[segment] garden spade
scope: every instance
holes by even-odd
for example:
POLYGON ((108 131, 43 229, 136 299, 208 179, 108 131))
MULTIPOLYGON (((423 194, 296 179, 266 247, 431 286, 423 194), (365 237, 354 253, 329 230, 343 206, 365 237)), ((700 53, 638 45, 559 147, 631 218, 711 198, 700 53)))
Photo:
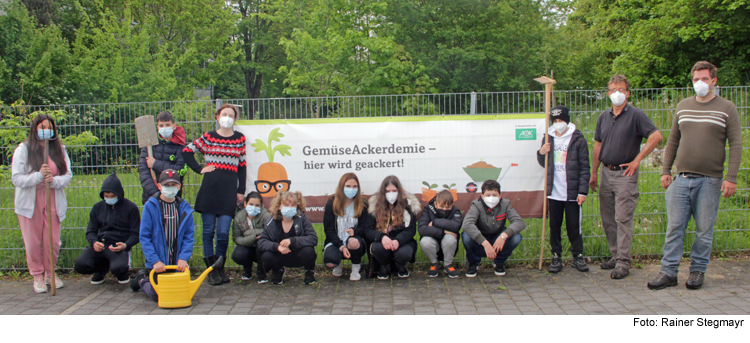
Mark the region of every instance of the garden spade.
MULTIPOLYGON (((159 144, 154 119, 152 115, 146 115, 135 118, 135 126, 137 135, 137 139, 139 148, 147 147, 148 155, 149 157, 153 158, 153 151, 152 147, 159 144)), ((154 171, 150 169, 152 178, 156 183, 156 176, 154 171)))
MULTIPOLYGON (((46 182, 45 183, 47 222, 49 241, 48 247, 49 253, 51 273, 50 279, 51 295, 56 296, 56 288, 55 269, 53 251, 53 238, 51 222, 52 224, 51 197, 51 190, 50 183, 46 182)), ((44 139, 44 164, 48 164, 49 158, 49 141, 57 138, 56 133, 53 137, 44 139)))

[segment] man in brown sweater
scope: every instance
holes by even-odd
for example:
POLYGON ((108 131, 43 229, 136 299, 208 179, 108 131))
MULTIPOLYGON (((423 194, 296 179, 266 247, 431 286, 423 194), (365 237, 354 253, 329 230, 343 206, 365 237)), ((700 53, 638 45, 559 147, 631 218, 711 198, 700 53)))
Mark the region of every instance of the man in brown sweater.
POLYGON ((695 219, 696 233, 691 252, 690 274, 686 284, 687 289, 699 289, 702 285, 709 261, 712 245, 713 226, 717 217, 720 197, 722 193, 726 199, 735 193, 738 173, 742 156, 742 135, 740 119, 736 106, 730 101, 716 95, 714 91, 717 81, 717 68, 708 61, 696 62, 691 71, 694 88, 698 95, 683 100, 677 106, 665 152, 661 184, 667 190, 665 194, 668 223, 660 274, 646 286, 651 289, 661 289, 677 285, 678 268, 682 256, 685 231, 691 216, 695 219), (722 183, 727 140, 730 148, 728 170, 722 183), (672 180, 671 170, 674 162, 678 175, 672 180))

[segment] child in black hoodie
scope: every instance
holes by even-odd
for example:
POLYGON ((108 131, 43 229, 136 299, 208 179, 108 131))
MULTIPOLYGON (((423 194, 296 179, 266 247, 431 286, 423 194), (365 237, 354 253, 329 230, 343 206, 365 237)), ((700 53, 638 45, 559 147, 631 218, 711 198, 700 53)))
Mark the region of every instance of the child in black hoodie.
POLYGON ((137 206, 132 202, 124 197, 124 190, 119 179, 116 174, 112 172, 103 182, 100 193, 102 200, 96 203, 92 208, 86 234, 86 238, 90 245, 81 254, 76 260, 74 268, 79 274, 93 274, 90 284, 102 284, 107 271, 111 271, 121 285, 129 282, 129 253, 133 246, 139 243, 140 214, 137 206))
POLYGON ((454 256, 458 249, 458 235, 463 219, 460 211, 457 207, 453 205, 453 196, 451 192, 447 190, 443 190, 434 197, 424 209, 419 220, 418 231, 421 237, 420 244, 422 250, 430 261, 430 267, 428 271, 428 277, 437 277, 439 273, 438 269, 439 265, 439 258, 442 254, 446 274, 451 278, 457 278, 459 274, 455 267, 452 265, 454 256))

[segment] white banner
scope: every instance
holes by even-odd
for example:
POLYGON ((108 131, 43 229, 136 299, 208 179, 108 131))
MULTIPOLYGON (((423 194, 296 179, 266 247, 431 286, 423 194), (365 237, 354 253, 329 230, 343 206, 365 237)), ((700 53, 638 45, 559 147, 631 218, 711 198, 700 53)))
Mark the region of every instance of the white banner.
POLYGON ((544 169, 539 166, 536 157, 545 128, 544 114, 519 114, 511 115, 431 116, 321 119, 237 121, 234 129, 245 134, 247 141, 247 190, 258 190, 265 197, 273 197, 277 190, 299 190, 304 194, 308 203, 308 216, 315 222, 321 222, 324 203, 335 190, 341 175, 347 172, 357 173, 363 194, 370 195, 377 191, 382 180, 389 175, 396 175, 406 190, 427 201, 438 191, 447 188, 453 192, 460 209, 466 210, 470 201, 478 197, 482 182, 491 179, 500 181, 504 198, 509 199, 522 216, 541 216, 544 169))

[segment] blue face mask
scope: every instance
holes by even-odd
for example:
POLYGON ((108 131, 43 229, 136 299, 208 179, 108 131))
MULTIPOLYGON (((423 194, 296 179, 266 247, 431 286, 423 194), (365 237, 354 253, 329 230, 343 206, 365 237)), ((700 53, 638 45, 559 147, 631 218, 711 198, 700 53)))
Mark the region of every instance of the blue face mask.
POLYGON ((118 201, 119 198, 118 197, 112 198, 106 198, 105 196, 104 201, 109 205, 115 205, 118 201))
POLYGON ((172 127, 163 127, 158 129, 159 134, 163 137, 163 138, 168 139, 172 136, 173 132, 174 131, 172 127))
POLYGON ((39 129, 41 130, 37 130, 37 136, 40 140, 44 140, 51 139, 54 135, 54 131, 50 129, 39 129))
POLYGON ((290 207, 284 206, 281 208, 281 212, 283 216, 290 219, 295 216, 297 212, 297 208, 295 207, 290 207))
POLYGON ((352 199, 358 194, 358 188, 344 188, 344 193, 347 198, 352 199))
POLYGON ((253 205, 248 205, 245 209, 247 213, 247 215, 251 217, 255 217, 257 215, 261 212, 261 208, 253 205))

